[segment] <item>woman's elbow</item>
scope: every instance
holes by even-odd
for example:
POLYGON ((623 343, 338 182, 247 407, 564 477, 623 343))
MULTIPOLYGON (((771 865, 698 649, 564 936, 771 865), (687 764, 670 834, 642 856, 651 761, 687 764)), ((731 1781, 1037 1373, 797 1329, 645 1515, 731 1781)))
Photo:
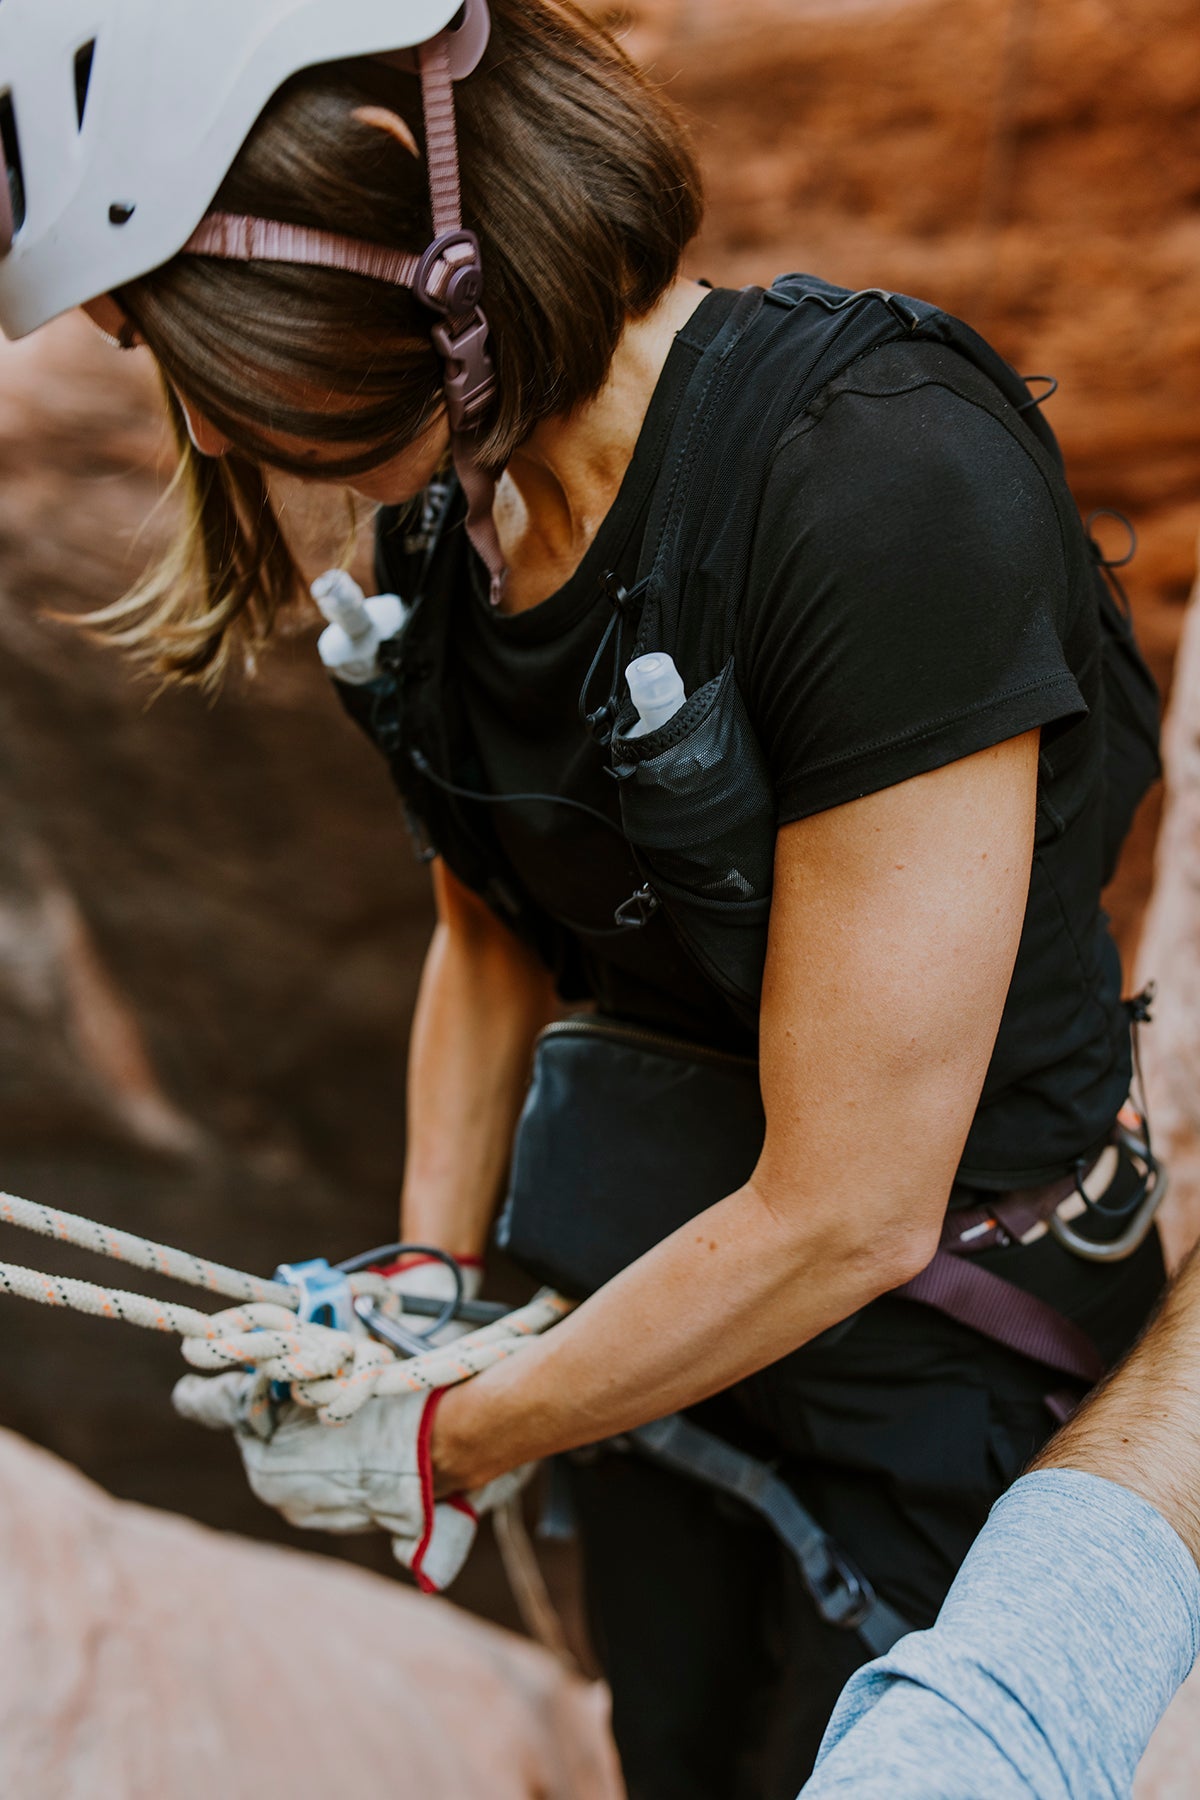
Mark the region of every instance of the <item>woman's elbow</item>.
POLYGON ((883 1217, 869 1206, 846 1206, 822 1219, 810 1193, 802 1195, 760 1190, 759 1195, 786 1241, 790 1255, 800 1267, 842 1265, 848 1284, 861 1294, 860 1305, 904 1285, 928 1266, 940 1244, 941 1216, 890 1213, 883 1217))

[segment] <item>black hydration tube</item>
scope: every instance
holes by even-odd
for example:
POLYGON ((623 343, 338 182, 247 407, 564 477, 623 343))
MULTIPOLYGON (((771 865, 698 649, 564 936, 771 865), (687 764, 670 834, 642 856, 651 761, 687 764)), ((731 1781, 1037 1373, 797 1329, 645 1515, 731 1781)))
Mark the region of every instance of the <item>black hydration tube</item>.
MULTIPOLYGON (((600 824, 616 836, 629 849, 629 840, 622 829, 598 809, 564 796, 532 792, 499 794, 467 788, 448 780, 435 770, 421 751, 414 746, 410 751, 410 759, 420 775, 433 785, 454 797, 492 806, 528 804, 557 805, 577 812, 600 824)), ((582 936, 601 938, 624 936, 631 930, 640 929, 658 909, 658 899, 648 885, 644 885, 615 909, 616 924, 608 927, 591 926, 556 913, 550 914, 560 926, 582 936)))

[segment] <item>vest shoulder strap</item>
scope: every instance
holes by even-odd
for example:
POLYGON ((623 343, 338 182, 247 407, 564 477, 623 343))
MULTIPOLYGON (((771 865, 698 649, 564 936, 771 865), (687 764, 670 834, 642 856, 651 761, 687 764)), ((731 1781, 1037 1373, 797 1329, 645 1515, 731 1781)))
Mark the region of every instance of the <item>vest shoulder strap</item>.
POLYGON ((780 276, 770 289, 746 288, 720 331, 699 360, 676 416, 651 503, 639 580, 647 583, 635 652, 662 648, 674 657, 690 693, 717 674, 732 653, 737 617, 748 573, 758 509, 779 438, 817 394, 859 358, 888 343, 917 338, 951 348, 981 370, 1061 465, 1057 443, 1021 376, 971 328, 927 302, 879 289, 850 291, 804 273, 780 276))

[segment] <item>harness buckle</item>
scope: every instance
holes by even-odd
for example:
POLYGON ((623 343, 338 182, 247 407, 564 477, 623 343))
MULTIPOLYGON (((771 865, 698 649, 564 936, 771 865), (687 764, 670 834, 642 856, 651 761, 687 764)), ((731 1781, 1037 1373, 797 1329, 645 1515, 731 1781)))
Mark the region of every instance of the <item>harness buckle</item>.
POLYGON ((487 346, 490 328, 483 310, 476 306, 466 325, 455 334, 447 321, 436 324, 431 334, 434 344, 446 363, 445 389, 450 427, 454 435, 470 431, 495 397, 497 384, 494 363, 487 346))
POLYGON ((829 1558, 829 1571, 823 1580, 809 1580, 810 1593, 822 1618, 828 1623, 843 1629, 856 1629, 864 1623, 876 1604, 875 1591, 867 1578, 861 1574, 833 1543, 827 1541, 826 1547, 829 1558))

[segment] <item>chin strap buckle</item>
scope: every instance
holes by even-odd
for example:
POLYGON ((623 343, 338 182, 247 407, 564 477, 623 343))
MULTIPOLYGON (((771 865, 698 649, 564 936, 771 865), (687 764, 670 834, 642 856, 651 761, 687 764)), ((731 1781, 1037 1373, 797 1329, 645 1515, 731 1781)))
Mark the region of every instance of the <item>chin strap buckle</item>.
POLYGON ((481 309, 477 308, 465 325, 456 331, 450 321, 435 325, 431 336, 446 365, 445 390, 448 418, 452 433, 456 435, 472 432, 495 397, 497 385, 494 362, 486 346, 489 334, 488 322, 481 309))
POLYGON ((465 228, 457 227, 439 234, 421 257, 412 290, 422 304, 443 316, 431 333, 433 342, 445 364, 445 388, 450 428, 455 435, 471 431, 496 395, 495 364, 487 348, 489 326, 480 304, 484 288, 482 253, 477 235, 465 228))

